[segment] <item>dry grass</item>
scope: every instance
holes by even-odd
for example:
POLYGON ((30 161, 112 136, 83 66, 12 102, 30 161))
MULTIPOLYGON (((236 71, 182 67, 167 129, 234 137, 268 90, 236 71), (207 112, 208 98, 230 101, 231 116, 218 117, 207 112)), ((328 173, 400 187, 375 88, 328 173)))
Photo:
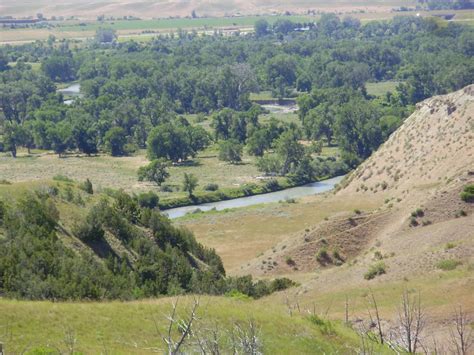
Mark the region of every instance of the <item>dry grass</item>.
MULTIPOLYGON (((164 316, 171 311, 171 299, 159 299, 136 302, 70 303, 24 302, 0 300, 0 307, 2 314, 0 321, 0 338, 5 344, 5 350, 9 353, 20 353, 41 346, 69 353, 65 339, 67 334, 72 334, 76 341, 75 352, 86 353, 140 354, 163 353, 164 348, 162 341, 155 327, 155 320, 160 331, 165 334, 167 323, 164 316)), ((264 352, 273 354, 306 353, 317 351, 327 353, 342 353, 347 347, 354 348, 358 346, 358 339, 354 332, 338 324, 334 324, 334 333, 325 335, 318 326, 310 322, 306 316, 289 316, 284 305, 284 297, 280 295, 270 303, 265 300, 255 301, 241 301, 223 297, 201 297, 198 313, 197 329, 218 327, 224 333, 231 329, 234 322, 245 324, 252 320, 257 325, 264 352)), ((192 300, 188 298, 181 298, 178 310, 181 313, 190 307, 192 300)))
POLYGON ((197 215, 177 222, 193 231, 197 239, 205 245, 214 248, 222 258, 227 271, 231 274, 240 274, 248 272, 247 265, 253 259, 279 244, 289 236, 300 232, 315 225, 330 216, 351 211, 356 208, 369 209, 375 208, 381 201, 377 198, 360 201, 325 195, 309 197, 300 200, 295 204, 282 203, 267 205, 212 214, 197 215))
MULTIPOLYGON (((94 156, 90 157, 72 154, 65 158, 59 158, 54 154, 42 152, 28 156, 23 150, 15 160, 8 153, 0 154, 0 178, 15 182, 23 182, 50 179, 57 175, 63 175, 78 181, 82 181, 89 178, 97 189, 104 188, 110 188, 123 189, 129 192, 133 192, 153 190, 163 197, 169 197, 170 193, 160 192, 156 186, 148 182, 138 182, 137 177, 138 168, 148 163, 143 150, 135 156, 127 157, 112 157, 105 155, 94 156)), ((195 159, 182 166, 173 166, 169 168, 170 178, 164 183, 178 187, 181 186, 184 173, 193 173, 199 180, 199 190, 209 183, 216 183, 222 188, 234 188, 246 183, 260 183, 257 178, 260 174, 254 164, 254 157, 244 155, 242 164, 234 165, 219 161, 217 157, 217 148, 214 146, 204 151, 195 159)), ((185 192, 173 192, 174 196, 184 196, 185 192)))

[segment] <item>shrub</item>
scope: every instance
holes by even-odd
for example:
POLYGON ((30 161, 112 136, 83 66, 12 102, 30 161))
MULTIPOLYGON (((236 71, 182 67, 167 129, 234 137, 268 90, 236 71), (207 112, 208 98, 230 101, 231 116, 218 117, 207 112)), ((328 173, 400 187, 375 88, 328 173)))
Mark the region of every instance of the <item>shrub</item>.
POLYGON ((461 210, 455 213, 455 218, 463 217, 467 216, 467 213, 463 210, 461 210))
POLYGON ((2 225, 4 216, 5 216, 6 211, 6 207, 4 202, 0 200, 0 226, 2 225))
POLYGON ((97 241, 103 238, 105 233, 102 227, 102 224, 97 213, 95 213, 95 209, 92 209, 87 216, 85 220, 74 226, 73 230, 73 234, 78 238, 86 242, 91 241, 97 241))
POLYGON ((79 188, 89 194, 93 194, 93 186, 90 180, 89 179, 85 179, 87 180, 83 182, 83 183, 79 185, 79 188))
POLYGON ((285 260, 287 265, 292 266, 296 265, 295 261, 290 257, 288 255, 285 260))
POLYGON ((424 215, 424 211, 420 208, 417 209, 411 213, 411 216, 416 218, 417 217, 423 217, 424 215))
POLYGON ((210 183, 206 185, 205 184, 204 189, 206 191, 217 191, 219 189, 219 185, 214 183, 210 183))
POLYGON ((137 201, 140 207, 145 208, 153 209, 157 207, 159 203, 159 199, 158 195, 151 191, 144 193, 140 193, 137 197, 137 201))
POLYGON ((367 280, 370 280, 378 276, 386 273, 386 266, 384 262, 377 262, 369 267, 369 270, 364 274, 364 278, 367 280))
POLYGON ((331 261, 331 259, 329 255, 326 247, 323 247, 317 252, 316 256, 316 260, 321 264, 325 264, 331 261))
POLYGON ((447 250, 452 249, 456 247, 456 244, 450 242, 446 244, 444 249, 447 250))
POLYGON ((382 260, 383 258, 383 256, 381 252, 380 251, 376 251, 375 253, 374 251, 374 260, 382 260))
POLYGON ((414 227, 418 226, 419 223, 418 222, 415 216, 414 218, 413 215, 410 220, 410 226, 414 227))
POLYGON ((285 290, 289 288, 297 285, 297 283, 287 278, 278 278, 271 281, 270 288, 270 292, 273 292, 285 290))
POLYGON ((437 267, 438 268, 444 271, 448 271, 453 270, 457 268, 457 266, 461 265, 461 263, 459 260, 451 259, 440 260, 436 265, 437 267))
POLYGON ((360 215, 362 213, 360 209, 355 209, 354 212, 355 214, 360 215))
POLYGON ((265 186, 266 186, 267 189, 271 191, 275 191, 279 189, 280 187, 278 180, 274 179, 271 179, 267 181, 265 186))
POLYGON ((0 179, 0 185, 11 185, 11 182, 5 179, 0 179))
POLYGON ((462 193, 461 194, 461 199, 466 202, 470 203, 474 202, 474 184, 466 185, 462 193))
POLYGON ((160 190, 163 192, 173 192, 173 187, 169 185, 164 185, 162 186, 161 186, 160 190))

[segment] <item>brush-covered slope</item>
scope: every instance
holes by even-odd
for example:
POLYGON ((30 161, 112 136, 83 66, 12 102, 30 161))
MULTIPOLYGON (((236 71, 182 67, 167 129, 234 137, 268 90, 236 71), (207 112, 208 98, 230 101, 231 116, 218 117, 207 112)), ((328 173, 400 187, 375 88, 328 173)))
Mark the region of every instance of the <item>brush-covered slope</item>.
POLYGON ((171 221, 157 210, 158 198, 153 192, 131 196, 122 191, 108 190, 101 193, 94 192, 90 181, 80 184, 65 178, 58 180, 11 184, 4 180, 0 184, 0 296, 29 299, 132 299, 189 293, 222 294, 231 290, 236 290, 249 296, 257 298, 292 285, 291 280, 281 280, 255 285, 250 278, 227 278, 220 258, 214 251, 198 243, 190 231, 172 226, 171 221))

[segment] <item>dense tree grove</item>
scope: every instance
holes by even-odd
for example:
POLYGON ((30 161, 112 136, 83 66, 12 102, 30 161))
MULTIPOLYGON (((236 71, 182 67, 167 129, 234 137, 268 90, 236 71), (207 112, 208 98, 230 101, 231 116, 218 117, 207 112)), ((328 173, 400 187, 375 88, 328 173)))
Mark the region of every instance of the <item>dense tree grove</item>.
MULTIPOLYGON (((339 145, 344 153, 345 163, 352 166, 369 155, 399 125, 415 103, 428 97, 458 89, 474 81, 473 43, 474 33, 471 28, 437 19, 405 16, 388 21, 373 21, 363 25, 356 19, 327 14, 314 24, 297 24, 283 19, 272 25, 263 20, 257 21, 254 35, 224 37, 218 34, 205 36, 180 31, 177 36, 159 36, 149 43, 114 42, 114 33, 105 29, 98 31, 96 40, 81 46, 74 46, 68 41, 52 41, 16 46, 5 46, 0 53, 0 147, 15 156, 18 147, 52 149, 60 156, 73 149, 89 155, 102 151, 118 157, 146 147, 150 160, 163 158, 177 163, 193 157, 213 141, 232 139, 245 147, 249 153, 264 158, 267 151, 275 149, 279 135, 293 129, 295 139, 323 140, 329 145, 339 145), (259 122, 261 108, 250 101, 250 93, 268 89, 278 98, 298 96, 299 113, 304 129, 299 133, 292 127, 277 127, 259 122), (62 95, 56 92, 56 82, 80 80, 82 96, 69 105, 64 104, 62 95), (397 91, 382 98, 370 97, 365 90, 366 82, 400 81, 397 91), (185 113, 211 115, 212 136, 184 118, 185 113), (34 69, 27 63, 40 63, 40 69, 34 69)), ((295 172, 297 160, 290 162, 284 160, 281 172, 295 172)))
POLYGON ((172 226, 170 221, 156 210, 156 195, 144 194, 133 197, 121 192, 115 192, 113 197, 103 199, 90 209, 86 216, 72 228, 72 233, 95 252, 74 251, 64 245, 59 235, 65 230, 59 224, 60 218, 56 204, 61 197, 61 189, 54 186, 29 193, 15 201, 6 203, 0 200, 0 295, 31 299, 132 299, 151 296, 180 294, 185 292, 220 294, 236 290, 253 297, 260 297, 293 284, 284 278, 274 282, 254 283, 249 277, 227 278, 220 258, 215 252, 200 245, 189 232, 172 226), (118 239, 125 247, 123 253, 119 253, 109 245, 111 236, 118 239))

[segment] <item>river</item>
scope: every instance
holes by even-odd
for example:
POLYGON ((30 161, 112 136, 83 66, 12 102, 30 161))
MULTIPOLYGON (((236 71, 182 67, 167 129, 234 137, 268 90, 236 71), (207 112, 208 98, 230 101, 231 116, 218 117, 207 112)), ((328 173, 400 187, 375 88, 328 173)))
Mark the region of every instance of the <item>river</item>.
POLYGON ((343 178, 343 176, 339 176, 334 178, 301 186, 264 194, 256 195, 218 202, 175 208, 162 211, 171 219, 182 217, 189 213, 199 210, 204 212, 206 211, 215 210, 219 211, 227 209, 245 207, 260 204, 273 203, 289 199, 295 199, 311 195, 323 193, 332 190, 336 184, 340 182, 343 178))

